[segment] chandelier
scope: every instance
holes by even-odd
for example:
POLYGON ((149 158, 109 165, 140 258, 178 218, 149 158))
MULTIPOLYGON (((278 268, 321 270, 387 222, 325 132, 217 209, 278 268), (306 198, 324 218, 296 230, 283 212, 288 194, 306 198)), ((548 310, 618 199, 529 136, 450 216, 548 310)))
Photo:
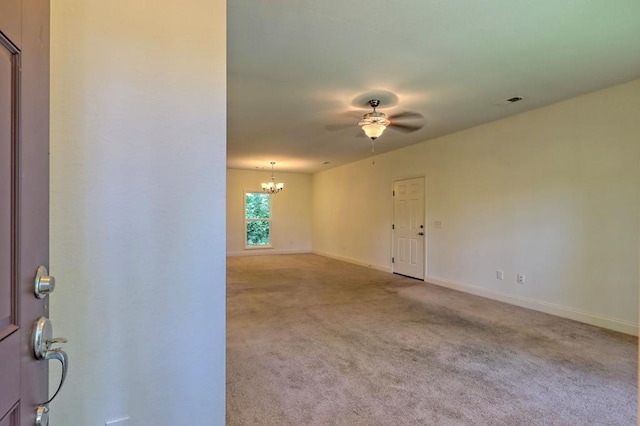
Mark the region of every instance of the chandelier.
POLYGON ((263 182, 261 185, 264 192, 272 194, 275 194, 279 192, 284 189, 284 183, 275 183, 275 180, 273 172, 273 168, 275 164, 275 162, 270 162, 272 170, 271 171, 271 181, 269 182, 263 182))

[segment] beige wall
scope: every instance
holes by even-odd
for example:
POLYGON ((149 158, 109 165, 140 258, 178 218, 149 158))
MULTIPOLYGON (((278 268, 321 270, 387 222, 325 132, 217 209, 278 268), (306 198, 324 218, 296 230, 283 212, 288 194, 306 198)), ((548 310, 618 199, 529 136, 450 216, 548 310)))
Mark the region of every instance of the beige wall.
POLYGON ((285 182, 285 189, 272 197, 272 249, 255 249, 245 250, 244 245, 244 191, 261 191, 261 182, 270 181, 270 171, 262 171, 227 169, 227 254, 230 256, 311 252, 311 175, 305 174, 274 172, 277 182, 285 182))
POLYGON ((428 281, 631 333, 637 333, 638 309, 638 269, 640 198, 640 80, 628 83, 470 129, 377 157, 374 166, 369 159, 313 175, 313 251, 388 270, 391 266, 392 181, 401 177, 426 176, 427 271, 428 281), (526 285, 515 283, 518 272, 526 274, 526 285), (496 269, 505 270, 505 280, 496 280, 496 269), (434 228, 433 221, 443 221, 443 229, 434 228))
MULTIPOLYGON (((225 421, 225 232, 224 189, 226 152, 226 2, 197 0, 158 3, 138 0, 57 0, 52 2, 51 185, 51 270, 58 283, 50 304, 55 336, 66 336, 71 369, 65 386, 51 406, 51 424, 69 426, 104 425, 106 421, 130 415, 129 425, 223 425, 225 421)), ((52 363, 51 387, 57 384, 59 368, 52 363)))

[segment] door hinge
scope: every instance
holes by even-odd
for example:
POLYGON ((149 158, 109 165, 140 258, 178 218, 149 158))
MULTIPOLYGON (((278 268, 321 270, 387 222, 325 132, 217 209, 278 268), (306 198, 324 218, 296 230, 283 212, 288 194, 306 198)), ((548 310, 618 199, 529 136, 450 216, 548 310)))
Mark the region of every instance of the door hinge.
POLYGON ((393 223, 392 225, 392 230, 396 229, 395 228, 395 226, 393 223))
POLYGON ((392 263, 395 263, 395 259, 396 258, 392 257, 392 263))
POLYGON ((395 196, 395 190, 393 190, 392 193, 393 196, 395 196))

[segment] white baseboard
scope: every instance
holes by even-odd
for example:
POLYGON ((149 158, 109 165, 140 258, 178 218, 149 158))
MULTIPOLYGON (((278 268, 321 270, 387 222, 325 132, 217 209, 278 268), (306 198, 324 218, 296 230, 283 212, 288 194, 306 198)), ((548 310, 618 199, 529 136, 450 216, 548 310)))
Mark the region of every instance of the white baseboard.
POLYGON ((248 250, 229 252, 225 253, 227 257, 242 256, 258 256, 269 255, 292 254, 298 254, 311 253, 311 250, 295 250, 273 249, 250 249, 248 250))
POLYGON ((330 253, 325 252, 316 250, 312 250, 312 253, 326 257, 346 262, 354 264, 361 266, 367 267, 385 272, 391 272, 391 269, 389 267, 380 265, 373 264, 356 259, 348 257, 341 256, 330 253))
POLYGON ((631 335, 638 336, 638 324, 624 320, 607 317, 552 303, 492 290, 473 285, 460 282, 455 282, 432 276, 428 276, 424 281, 440 286, 476 295, 490 299, 495 300, 562 317, 631 335))

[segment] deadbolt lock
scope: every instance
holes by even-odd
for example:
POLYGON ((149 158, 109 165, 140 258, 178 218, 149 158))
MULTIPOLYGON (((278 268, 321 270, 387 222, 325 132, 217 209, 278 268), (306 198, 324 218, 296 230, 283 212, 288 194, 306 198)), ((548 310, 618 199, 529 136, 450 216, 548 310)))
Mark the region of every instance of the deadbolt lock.
POLYGON ((35 282, 35 294, 37 298, 41 299, 45 297, 49 294, 53 292, 55 288, 55 278, 49 275, 46 266, 39 266, 36 273, 35 282))

